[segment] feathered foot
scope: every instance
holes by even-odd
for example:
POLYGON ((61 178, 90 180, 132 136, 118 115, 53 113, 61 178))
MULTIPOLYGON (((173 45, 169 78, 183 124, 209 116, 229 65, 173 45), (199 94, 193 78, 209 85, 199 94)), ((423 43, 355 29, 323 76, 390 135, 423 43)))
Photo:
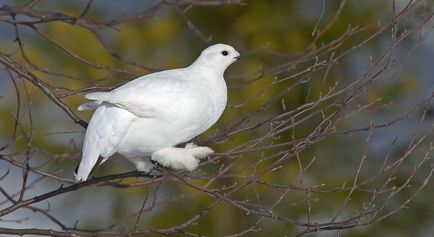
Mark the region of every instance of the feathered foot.
POLYGON ((182 169, 190 171, 196 169, 199 163, 200 159, 202 159, 215 152, 208 147, 197 146, 193 143, 189 143, 183 148, 179 148, 171 147, 163 148, 154 152, 151 157, 152 160, 157 162, 163 166, 168 167, 179 170, 183 170, 182 169))

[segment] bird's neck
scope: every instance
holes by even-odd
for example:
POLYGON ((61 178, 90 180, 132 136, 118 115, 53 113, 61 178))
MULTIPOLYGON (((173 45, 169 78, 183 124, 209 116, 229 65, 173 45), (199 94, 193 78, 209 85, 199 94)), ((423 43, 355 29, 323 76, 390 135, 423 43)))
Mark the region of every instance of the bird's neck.
POLYGON ((199 73, 204 73, 209 74, 211 73, 215 75, 213 76, 223 77, 223 75, 227 67, 217 66, 204 63, 200 61, 196 60, 195 62, 188 67, 189 69, 199 73))

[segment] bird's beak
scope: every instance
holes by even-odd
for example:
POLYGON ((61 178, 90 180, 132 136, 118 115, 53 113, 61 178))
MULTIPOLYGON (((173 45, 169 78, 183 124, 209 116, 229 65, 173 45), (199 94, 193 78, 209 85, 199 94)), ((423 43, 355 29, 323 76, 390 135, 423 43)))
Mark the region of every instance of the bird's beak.
POLYGON ((241 60, 243 58, 241 57, 243 56, 239 55, 235 57, 234 57, 236 61, 241 60))

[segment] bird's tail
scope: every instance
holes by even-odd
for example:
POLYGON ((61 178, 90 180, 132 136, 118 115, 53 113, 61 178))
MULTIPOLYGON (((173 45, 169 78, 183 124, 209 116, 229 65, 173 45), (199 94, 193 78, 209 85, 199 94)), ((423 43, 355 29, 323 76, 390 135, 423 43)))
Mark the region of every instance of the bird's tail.
POLYGON ((96 164, 100 155, 98 151, 95 147, 88 147, 86 143, 83 146, 82 158, 80 163, 75 170, 74 175, 76 180, 79 181, 86 181, 89 175, 92 171, 96 164))
POLYGON ((116 149, 127 132, 132 122, 135 118, 135 116, 116 106, 108 103, 102 103, 102 105, 97 108, 91 119, 87 128, 83 143, 82 158, 79 166, 75 175, 76 180, 85 181, 94 168, 98 163, 100 157, 102 157, 101 162, 103 162, 116 152, 116 149))

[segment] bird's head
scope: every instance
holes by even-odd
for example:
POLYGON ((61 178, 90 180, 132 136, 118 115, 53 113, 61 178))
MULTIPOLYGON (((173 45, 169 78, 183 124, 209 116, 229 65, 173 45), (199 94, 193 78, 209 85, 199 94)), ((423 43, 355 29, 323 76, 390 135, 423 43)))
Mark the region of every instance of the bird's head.
POLYGON ((240 53, 237 52, 232 46, 223 44, 215 44, 205 49, 194 63, 193 65, 212 68, 223 73, 227 67, 236 61, 241 59, 240 53))

